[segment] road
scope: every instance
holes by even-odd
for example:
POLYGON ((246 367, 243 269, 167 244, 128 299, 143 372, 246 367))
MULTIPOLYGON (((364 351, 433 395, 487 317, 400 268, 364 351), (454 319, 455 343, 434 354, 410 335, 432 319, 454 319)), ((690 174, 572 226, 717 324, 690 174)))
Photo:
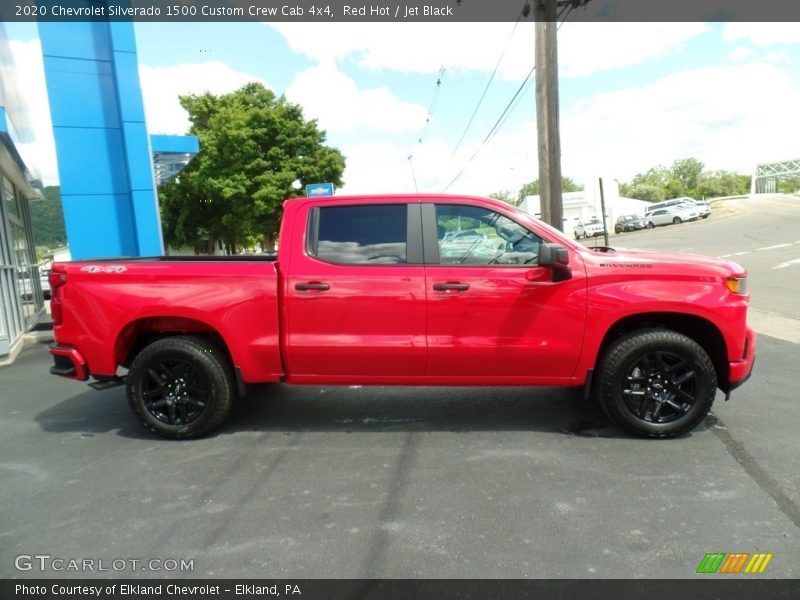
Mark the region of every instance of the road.
MULTIPOLYGON (((153 558, 193 560, 193 571, 155 571, 129 567, 101 575, 160 577, 576 578, 692 578, 706 552, 768 552, 774 555, 762 577, 800 578, 800 460, 797 453, 800 422, 796 393, 799 345, 762 333, 755 374, 727 403, 720 394, 709 419, 694 432, 677 440, 653 441, 632 438, 610 426, 598 408, 570 390, 354 388, 259 386, 240 404, 218 434, 190 442, 163 441, 147 434, 131 416, 121 387, 101 392, 47 375, 48 357, 42 345, 27 348, 13 366, 0 368, 0 577, 86 577, 98 572, 18 571, 13 564, 19 554, 45 554, 59 558, 148 561, 153 558)), ((792 321, 798 316, 796 291, 800 264, 775 268, 800 256, 790 220, 799 213, 795 199, 720 208, 706 221, 614 237, 612 245, 686 250, 717 255, 747 252, 736 257, 752 273, 754 306, 792 321)))
MULTIPOLYGON (((708 219, 675 226, 660 227, 653 230, 626 233, 611 237, 611 246, 683 252, 725 257, 735 261, 749 271, 753 311, 751 322, 761 331, 795 343, 800 342, 800 266, 800 196, 776 195, 718 202, 708 219)), ((587 247, 600 242, 601 238, 586 241, 587 247)))

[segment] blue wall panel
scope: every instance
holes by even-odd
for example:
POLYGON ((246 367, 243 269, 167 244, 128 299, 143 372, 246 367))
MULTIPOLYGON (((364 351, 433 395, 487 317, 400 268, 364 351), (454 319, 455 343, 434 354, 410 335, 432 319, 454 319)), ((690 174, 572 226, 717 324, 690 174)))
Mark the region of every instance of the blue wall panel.
POLYGON ((157 256, 163 254, 163 250, 161 232, 161 225, 156 213, 151 210, 152 202, 152 197, 150 191, 133 191, 132 193, 134 214, 138 237, 139 253, 142 256, 157 256))
POLYGON ((61 197, 66 228, 69 234, 70 249, 73 259, 84 258, 96 258, 126 256, 134 256, 138 254, 138 248, 132 239, 125 233, 133 227, 133 219, 128 195, 70 195, 61 197))
POLYGON ((120 121, 115 80, 110 63, 67 58, 46 56, 44 60, 45 71, 48 75, 48 86, 59 90, 70 89, 68 94, 62 93, 54 97, 50 95, 51 116, 54 126, 83 128, 87 127, 102 128, 120 128, 120 121))
MULTIPOLYGON (((39 23, 49 100, 51 107, 68 241, 74 259, 164 253, 149 141, 145 125, 133 23, 92 23, 39 23)), ((83 0, 88 7, 92 0, 83 0)))
MULTIPOLYGON (((130 52, 135 54, 137 51, 134 30, 129 23, 121 22, 113 22, 109 24, 109 33, 114 51, 130 52)), ((118 2, 119 6, 124 3, 118 2)))
POLYGON ((124 194, 130 191, 125 165, 126 161, 121 129, 106 129, 54 127, 54 133, 58 161, 62 197, 74 194, 80 195, 101 194, 124 194))
POLYGON ((135 121, 144 123, 145 117, 138 70, 138 62, 136 53, 114 51, 114 71, 118 87, 120 117, 125 121, 135 121))
MULTIPOLYGON (((45 56, 57 56, 93 60, 99 60, 110 61, 112 53, 108 27, 100 23, 82 22, 67 23, 49 22, 39 22, 38 26, 42 47, 42 51, 45 56)), ((124 23, 120 25, 132 28, 131 24, 124 23)))
POLYGON ((128 166, 130 189, 138 191, 153 190, 154 183, 150 145, 146 130, 145 124, 140 122, 124 123, 123 127, 128 166))

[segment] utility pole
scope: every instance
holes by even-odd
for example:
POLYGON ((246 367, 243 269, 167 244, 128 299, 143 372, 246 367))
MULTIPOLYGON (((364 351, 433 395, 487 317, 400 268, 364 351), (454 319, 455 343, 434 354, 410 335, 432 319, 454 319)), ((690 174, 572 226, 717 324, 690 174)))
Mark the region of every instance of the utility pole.
POLYGON ((560 159, 559 106, 557 44, 557 0, 534 0, 535 38, 536 94, 537 126, 541 219, 563 232, 562 181, 560 159))
POLYGON ((607 248, 609 245, 609 237, 607 224, 606 217, 606 211, 604 193, 604 188, 602 176, 599 180, 599 187, 601 202, 601 210, 603 227, 604 235, 604 244, 607 248))

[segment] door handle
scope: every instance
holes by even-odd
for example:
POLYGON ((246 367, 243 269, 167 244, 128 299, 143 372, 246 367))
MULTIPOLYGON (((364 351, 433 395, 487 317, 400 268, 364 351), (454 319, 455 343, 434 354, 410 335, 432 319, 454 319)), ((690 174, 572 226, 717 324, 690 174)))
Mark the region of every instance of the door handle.
POLYGON ((295 284, 295 289, 301 291, 326 291, 330 289, 330 285, 326 283, 316 282, 309 282, 305 283, 299 283, 295 284))
POLYGON ((469 289, 469 284, 456 282, 448 282, 446 283, 438 283, 433 285, 433 291, 465 291, 469 289))

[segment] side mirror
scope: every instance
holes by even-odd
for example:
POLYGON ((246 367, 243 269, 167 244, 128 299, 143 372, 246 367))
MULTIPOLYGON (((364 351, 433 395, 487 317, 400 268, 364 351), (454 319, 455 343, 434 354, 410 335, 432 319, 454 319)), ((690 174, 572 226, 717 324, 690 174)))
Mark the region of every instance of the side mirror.
POLYGON ((552 269, 554 282, 570 279, 572 274, 569 265, 569 255, 567 250, 563 245, 551 243, 543 243, 539 245, 538 265, 552 269))

